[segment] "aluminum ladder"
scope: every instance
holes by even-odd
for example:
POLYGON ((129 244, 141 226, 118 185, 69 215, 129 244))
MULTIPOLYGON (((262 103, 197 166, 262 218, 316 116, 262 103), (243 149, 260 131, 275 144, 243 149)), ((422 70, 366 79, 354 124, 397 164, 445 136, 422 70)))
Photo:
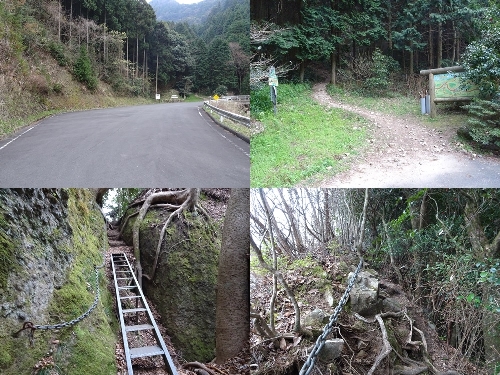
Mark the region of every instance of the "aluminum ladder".
POLYGON ((120 322, 128 373, 129 375, 133 375, 132 359, 137 358, 151 356, 161 356, 166 366, 168 372, 172 375, 177 375, 177 372, 154 318, 129 262, 124 253, 112 254, 111 260, 115 289, 118 311, 120 322), (129 347, 129 339, 127 335, 151 329, 156 340, 157 345, 153 346, 129 347), (126 325, 125 320, 129 321, 133 320, 135 313, 135 325, 126 325), (131 304, 136 306, 134 307, 126 306, 131 304))

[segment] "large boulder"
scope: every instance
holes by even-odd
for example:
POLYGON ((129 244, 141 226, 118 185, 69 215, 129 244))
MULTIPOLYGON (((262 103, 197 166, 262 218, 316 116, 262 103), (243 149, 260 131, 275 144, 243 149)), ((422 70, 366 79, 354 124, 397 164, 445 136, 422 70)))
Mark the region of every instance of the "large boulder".
POLYGON ((322 362, 329 363, 333 362, 335 359, 339 358, 343 349, 344 343, 343 339, 338 338, 336 339, 326 340, 323 347, 319 353, 318 357, 322 362))
MULTIPOLYGON (((368 271, 361 271, 358 275, 351 291, 349 300, 352 312, 365 316, 373 315, 377 313, 378 301, 378 294, 379 282, 376 276, 372 273, 368 271)), ((352 277, 353 273, 349 273, 349 279, 352 277)))
POLYGON ((325 326, 329 321, 330 316, 322 310, 317 308, 309 313, 306 313, 301 321, 301 326, 307 330, 311 331, 314 338, 318 337, 322 333, 325 326))
MULTIPOLYGON (((154 303, 174 346, 181 351, 184 360, 206 362, 212 360, 215 355, 215 310, 218 257, 220 246, 217 227, 207 222, 204 216, 195 212, 186 212, 179 217, 175 217, 169 226, 161 249, 162 253, 153 280, 143 279, 143 288, 145 293, 154 303)), ((144 219, 140 227, 140 239, 141 261, 144 274, 151 275, 160 233, 164 223, 170 214, 168 210, 150 209, 144 219)), ((128 245, 132 245, 132 229, 135 222, 135 217, 128 221, 122 237, 128 245)))

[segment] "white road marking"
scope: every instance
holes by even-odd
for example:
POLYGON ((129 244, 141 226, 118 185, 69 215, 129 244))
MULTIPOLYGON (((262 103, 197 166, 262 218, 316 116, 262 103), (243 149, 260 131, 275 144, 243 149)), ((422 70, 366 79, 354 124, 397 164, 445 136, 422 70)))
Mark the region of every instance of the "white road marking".
MULTIPOLYGON (((250 157, 250 154, 246 152, 246 151, 231 140, 228 138, 217 129, 205 118, 202 115, 199 108, 198 107, 198 111, 200 115, 209 126, 214 130, 221 136, 224 138, 234 146, 241 151, 248 157, 250 157)), ((219 128, 219 126, 216 127, 219 128)))
POLYGON ((37 125, 33 126, 22 133, 13 139, 8 142, 4 145, 0 147, 0 150, 4 149, 6 147, 11 143, 18 139, 20 137, 28 132, 33 129, 33 128, 37 125))

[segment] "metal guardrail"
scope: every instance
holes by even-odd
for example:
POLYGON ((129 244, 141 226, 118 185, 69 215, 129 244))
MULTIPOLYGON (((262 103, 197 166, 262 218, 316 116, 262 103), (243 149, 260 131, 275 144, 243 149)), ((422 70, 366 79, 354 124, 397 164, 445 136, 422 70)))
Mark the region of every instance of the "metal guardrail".
POLYGON ((223 110, 211 105, 208 101, 205 101, 204 104, 213 111, 219 114, 220 116, 228 118, 243 125, 247 127, 250 127, 250 118, 223 110))
POLYGON ((241 95, 237 96, 223 96, 218 100, 236 101, 250 101, 250 95, 241 95))

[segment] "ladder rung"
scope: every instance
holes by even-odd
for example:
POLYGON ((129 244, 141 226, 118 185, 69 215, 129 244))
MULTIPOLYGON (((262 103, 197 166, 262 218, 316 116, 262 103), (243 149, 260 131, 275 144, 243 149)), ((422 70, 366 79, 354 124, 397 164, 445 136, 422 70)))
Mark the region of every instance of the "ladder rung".
POLYGON ((141 298, 141 296, 139 295, 135 295, 137 296, 125 296, 121 297, 120 295, 120 299, 128 299, 141 298))
POLYGON ((136 289, 137 287, 138 286, 134 286, 130 285, 132 286, 118 286, 118 289, 136 289))
POLYGON ((143 325, 139 325, 125 326, 125 331, 129 332, 133 331, 137 331, 153 329, 154 327, 153 325, 147 324, 141 324, 143 325))
POLYGON ((146 346, 148 347, 130 348, 130 355, 131 359, 136 358, 149 356, 162 355, 165 353, 164 352, 160 347, 156 346, 146 346))
POLYGON ((128 313, 138 312, 147 311, 147 309, 145 308, 135 308, 133 309, 126 309, 122 310, 123 314, 128 313))
POLYGON ((128 277, 123 277, 121 278, 115 278, 118 280, 131 280, 134 278, 130 277, 126 278, 128 277))

